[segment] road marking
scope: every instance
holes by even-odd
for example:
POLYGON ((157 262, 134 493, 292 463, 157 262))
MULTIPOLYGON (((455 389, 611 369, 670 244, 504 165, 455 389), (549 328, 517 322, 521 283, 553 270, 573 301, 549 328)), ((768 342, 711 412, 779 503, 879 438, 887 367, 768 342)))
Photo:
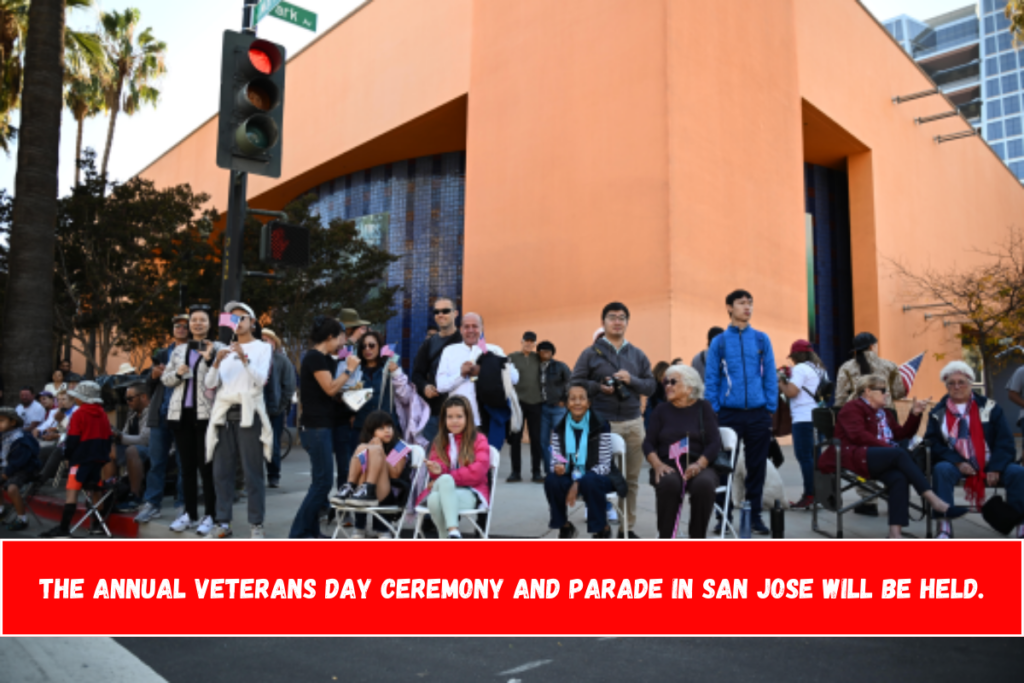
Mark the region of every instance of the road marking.
POLYGON ((48 683, 60 681, 75 681, 79 683, 167 683, 167 681, 132 653, 111 638, 1 638, 0 643, 0 660, 5 662, 5 674, 22 683, 48 683))
POLYGON ((539 660, 527 663, 518 667, 500 672, 496 675, 508 675, 521 673, 550 663, 554 660, 547 659, 545 660, 539 660))

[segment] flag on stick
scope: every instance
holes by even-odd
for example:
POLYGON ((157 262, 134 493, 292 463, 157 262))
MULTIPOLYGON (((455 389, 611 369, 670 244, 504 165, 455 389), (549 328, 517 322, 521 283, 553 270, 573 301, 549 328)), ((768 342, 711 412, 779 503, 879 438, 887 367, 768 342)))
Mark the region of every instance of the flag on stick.
POLYGON ((923 361, 924 356, 926 352, 922 353, 908 361, 899 367, 899 374, 904 386, 906 394, 909 395, 917 374, 923 361))

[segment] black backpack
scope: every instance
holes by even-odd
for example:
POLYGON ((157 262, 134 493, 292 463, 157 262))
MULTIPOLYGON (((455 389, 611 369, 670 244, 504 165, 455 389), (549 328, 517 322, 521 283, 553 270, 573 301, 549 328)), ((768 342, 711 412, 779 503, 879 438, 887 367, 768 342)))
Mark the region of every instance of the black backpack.
POLYGON ((813 394, 803 386, 802 390, 809 395, 820 405, 828 404, 833 400, 835 387, 834 383, 830 380, 826 372, 816 367, 812 367, 819 377, 819 383, 816 390, 813 394))
POLYGON ((477 361, 480 368, 475 387, 478 405, 493 408, 502 408, 507 407, 507 399, 502 374, 502 370, 508 361, 506 357, 489 352, 480 356, 477 361))

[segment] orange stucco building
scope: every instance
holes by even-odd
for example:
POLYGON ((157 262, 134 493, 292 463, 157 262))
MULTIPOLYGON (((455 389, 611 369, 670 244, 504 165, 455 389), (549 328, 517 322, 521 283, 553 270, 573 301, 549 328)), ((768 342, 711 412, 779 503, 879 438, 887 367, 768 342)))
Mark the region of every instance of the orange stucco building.
MULTIPOLYGON (((769 333, 780 358, 793 340, 815 335, 839 363, 854 331, 872 331, 880 338, 882 355, 900 363, 928 349, 917 393, 941 395, 934 353, 960 356, 955 330, 902 307, 914 303, 887 263, 896 258, 912 268, 966 266, 976 258, 970 248, 998 241, 1024 212, 1024 188, 978 136, 939 145, 935 137, 972 129, 959 116, 919 126, 914 119, 952 109, 942 95, 894 105, 893 98, 935 86, 857 0, 775 0, 765 3, 731 3, 700 0, 373 0, 289 60, 282 178, 249 178, 249 206, 275 210, 308 191, 347 193, 353 179, 380 167, 394 174, 399 162, 462 153, 461 278, 457 283, 462 309, 484 314, 488 339, 513 349, 526 328, 557 344, 560 358, 571 364, 596 330, 603 304, 620 299, 633 311, 629 337, 654 360, 691 356, 704 347, 706 329, 726 322, 724 296, 739 286, 755 293, 755 326, 769 333), (828 224, 819 210, 828 192, 828 224)), ((187 182, 225 208, 228 174, 215 166, 217 121, 213 118, 140 173, 162 186, 187 182)), ((418 283, 399 315, 421 330, 435 291, 418 283)), ((402 218, 391 211, 390 230, 399 232, 402 218)), ((426 252, 446 247, 426 241, 426 252)))

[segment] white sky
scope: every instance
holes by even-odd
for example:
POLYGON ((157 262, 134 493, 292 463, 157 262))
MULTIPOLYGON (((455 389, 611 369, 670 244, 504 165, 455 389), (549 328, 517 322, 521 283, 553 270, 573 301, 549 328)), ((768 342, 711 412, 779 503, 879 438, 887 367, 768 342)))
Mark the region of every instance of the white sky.
MULTIPOLYGON (((118 117, 110 166, 110 177, 123 181, 138 172, 218 111, 221 39, 223 29, 240 29, 242 0, 96 0, 101 9, 111 11, 133 6, 142 10, 142 27, 153 26, 156 37, 168 43, 167 75, 159 86, 162 96, 157 109, 147 108, 130 118, 122 115, 118 117)), ((271 17, 263 20, 258 27, 260 36, 284 45, 291 56, 361 4, 365 0, 295 0, 294 4, 318 13, 318 30, 316 34, 271 17)), ((965 0, 860 0, 881 21, 904 13, 924 20, 971 3, 965 0)), ((73 118, 65 111, 61 134, 60 194, 66 194, 73 183, 76 127, 73 118)), ((92 146, 101 157, 109 119, 103 115, 85 123, 84 146, 92 146)), ((0 152, 0 186, 13 193, 16 162, 16 147, 9 157, 0 152)), ((97 25, 96 17, 79 11, 70 20, 71 25, 84 29, 97 25)))
MULTIPOLYGON (((141 27, 153 27, 155 36, 168 44, 167 74, 158 86, 162 94, 157 109, 146 108, 132 117, 118 115, 110 163, 110 178, 123 181, 137 173, 218 111, 222 34, 225 29, 240 30, 243 0, 97 0, 97 5, 107 12, 134 6, 142 11, 141 27)), ((295 0, 291 3, 317 13, 319 30, 316 34, 275 18, 267 17, 258 26, 260 36, 283 45, 290 56, 333 26, 337 21, 362 4, 364 0, 295 0)), ((60 195, 67 194, 73 183, 76 123, 65 109, 61 133, 60 160, 60 195)), ((94 147, 100 162, 110 119, 104 115, 87 121, 84 130, 83 147, 94 147)), ((14 146, 9 157, 0 152, 0 186, 13 194, 17 152, 14 146)), ((94 28, 99 20, 90 12, 73 12, 68 24, 80 29, 94 28)), ((212 160, 216 150, 210 149, 212 160)))

